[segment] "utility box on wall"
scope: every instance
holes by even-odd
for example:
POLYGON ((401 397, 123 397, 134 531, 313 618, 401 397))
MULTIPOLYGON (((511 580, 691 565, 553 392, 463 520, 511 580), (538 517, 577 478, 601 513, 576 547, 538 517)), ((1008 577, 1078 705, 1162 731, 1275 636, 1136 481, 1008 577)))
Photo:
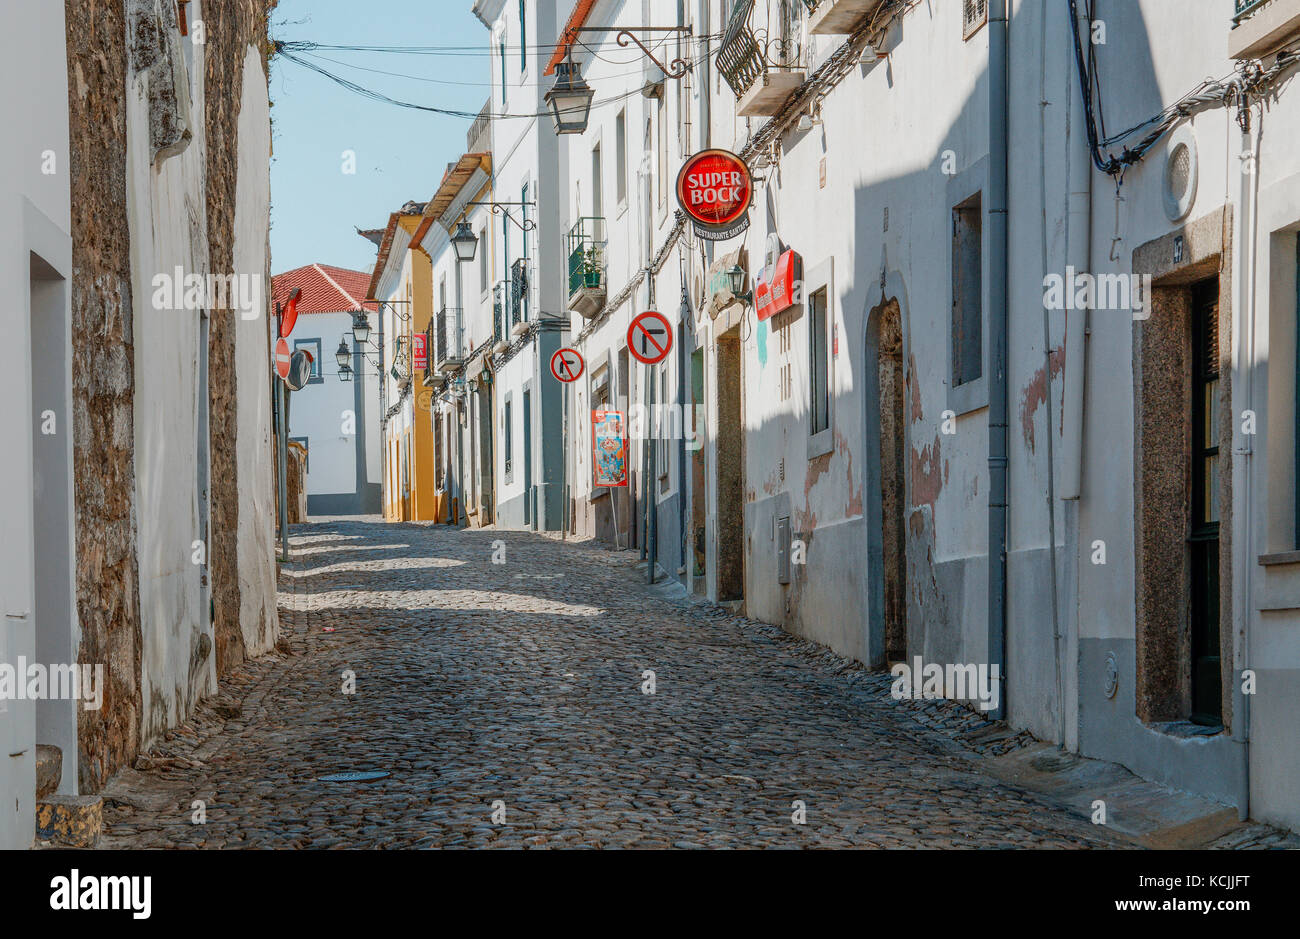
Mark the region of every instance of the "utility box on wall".
POLYGON ((777 557, 778 583, 788 585, 791 581, 791 526, 789 516, 777 518, 775 536, 777 557))

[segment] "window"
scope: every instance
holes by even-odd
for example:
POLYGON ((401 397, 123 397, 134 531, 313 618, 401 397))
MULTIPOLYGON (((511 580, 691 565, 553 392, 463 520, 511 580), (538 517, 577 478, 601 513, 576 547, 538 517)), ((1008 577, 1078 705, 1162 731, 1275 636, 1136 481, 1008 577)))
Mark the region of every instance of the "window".
POLYGON ((308 384, 319 384, 323 382, 321 351, 321 339, 298 339, 294 341, 294 352, 304 349, 312 356, 312 370, 308 384))
POLYGON ((955 386, 979 379, 982 375, 982 220, 981 197, 977 194, 955 208, 952 214, 952 378, 955 386))
POLYGON ((616 165, 616 192, 617 202, 620 207, 626 202, 627 194, 627 151, 626 128, 626 116, 624 111, 620 111, 617 116, 615 125, 616 165))
POLYGON ((477 251, 479 258, 480 285, 481 293, 486 295, 489 289, 489 260, 490 244, 486 225, 479 233, 477 251))
POLYGON ((603 217, 603 178, 601 148, 598 143, 592 150, 592 215, 597 218, 603 217))
POLYGON ((506 101, 507 63, 506 56, 506 35, 503 29, 501 36, 499 47, 501 74, 501 101, 503 108, 503 112, 506 101))
POLYGON ((289 440, 300 444, 306 452, 306 458, 304 462, 304 468, 306 472, 310 473, 310 453, 309 438, 305 436, 290 436, 289 440))
POLYGON ((988 5, 987 0, 962 0, 963 12, 963 40, 968 39, 988 22, 988 5))
POLYGON ((668 370, 666 363, 659 368, 658 383, 658 399, 661 404, 659 411, 661 416, 657 442, 656 467, 659 480, 659 491, 661 495, 667 493, 671 487, 669 479, 670 475, 671 449, 668 441, 682 428, 672 426, 671 412, 668 395, 668 370))
POLYGON ((513 439, 512 402, 510 396, 507 396, 505 401, 502 422, 504 473, 506 482, 511 482, 513 478, 513 439))
POLYGON ((523 246, 522 255, 525 260, 529 257, 528 248, 528 237, 527 232, 529 217, 529 194, 530 188, 529 183, 525 181, 522 188, 521 195, 521 205, 522 225, 524 232, 522 236, 523 246))
POLYGON ((814 435, 830 429, 829 360, 827 345, 827 324, 828 288, 822 287, 810 295, 808 308, 810 397, 810 414, 811 422, 810 433, 814 435))
POLYGON ((520 62, 521 72, 526 71, 527 67, 527 51, 526 6, 527 0, 519 0, 520 44, 521 57, 520 62))
POLYGON ((665 206, 667 190, 669 186, 668 177, 668 149, 666 125, 667 108, 665 100, 662 96, 658 101, 657 108, 657 150, 658 162, 657 173, 659 182, 658 205, 661 209, 665 206))
POLYGON ((440 411, 435 407, 433 417, 435 486, 439 489, 445 488, 444 461, 443 417, 440 411))

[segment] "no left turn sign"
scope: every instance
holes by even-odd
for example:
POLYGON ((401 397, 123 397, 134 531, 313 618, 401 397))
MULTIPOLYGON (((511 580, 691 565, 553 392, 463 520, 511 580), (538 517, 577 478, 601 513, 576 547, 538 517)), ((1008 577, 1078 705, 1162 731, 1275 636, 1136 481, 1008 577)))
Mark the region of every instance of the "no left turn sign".
POLYGON ((550 369, 554 377, 561 382, 568 383, 577 380, 583 373, 585 366, 584 359, 577 350, 570 348, 561 348, 554 353, 550 361, 550 369))
POLYGON ((671 323, 660 312, 648 311, 640 314, 634 318, 628 328, 627 343, 629 350, 634 357, 645 364, 652 365, 664 359, 672 347, 673 339, 671 323))

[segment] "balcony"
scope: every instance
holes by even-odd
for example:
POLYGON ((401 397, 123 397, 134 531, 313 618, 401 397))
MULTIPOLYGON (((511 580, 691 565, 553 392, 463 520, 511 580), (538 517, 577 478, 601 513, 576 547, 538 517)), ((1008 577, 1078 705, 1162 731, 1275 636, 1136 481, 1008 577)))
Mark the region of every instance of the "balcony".
POLYGON ((467 153, 478 153, 491 152, 491 101, 489 100, 483 107, 467 133, 467 153))
POLYGON ((883 0, 803 0, 809 11, 808 28, 811 34, 847 35, 853 33, 880 4, 883 0))
POLYGON ((568 307, 588 319, 595 317, 604 307, 607 293, 604 249, 606 244, 604 219, 599 217, 582 217, 573 227, 567 236, 568 271, 568 307))
POLYGON ((493 286, 493 335, 494 343, 491 350, 493 354, 500 354, 506 352, 510 346, 510 331, 508 301, 509 282, 502 281, 493 286))
POLYGON ((744 117, 776 115, 780 111, 793 92, 804 83, 805 72, 799 67, 799 44, 790 36, 767 40, 765 32, 752 30, 750 22, 755 0, 737 0, 727 24, 716 60, 717 68, 737 98, 737 114, 744 117))
POLYGON ((529 276, 527 258, 520 258, 511 264, 508 295, 509 301, 509 315, 512 337, 518 337, 527 332, 529 323, 529 276))
POLYGON ((425 364, 423 370, 422 384, 426 386, 432 386, 437 378, 435 358, 433 351, 435 347, 433 343, 435 338, 433 321, 431 321, 424 331, 425 355, 425 364))
POLYGON ((461 347, 459 325, 461 318, 461 310, 453 308, 444 308, 438 312, 436 319, 437 327, 437 371, 444 374, 456 371, 466 363, 461 347))
POLYGON ((1275 52, 1300 33, 1300 0, 1236 0, 1232 28, 1229 34, 1229 57, 1236 59, 1262 58, 1275 52))

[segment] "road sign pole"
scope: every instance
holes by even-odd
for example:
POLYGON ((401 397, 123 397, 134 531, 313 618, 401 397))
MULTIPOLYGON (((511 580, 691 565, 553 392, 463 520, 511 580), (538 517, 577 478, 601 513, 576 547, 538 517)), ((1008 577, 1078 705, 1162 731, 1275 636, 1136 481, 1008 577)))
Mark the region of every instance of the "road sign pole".
POLYGON ((655 486, 656 469, 655 460, 655 446, 656 442, 654 413, 655 389, 655 377, 651 366, 647 366, 648 378, 648 403, 647 415, 650 431, 647 457, 649 468, 647 475, 647 542, 648 546, 647 569, 647 583, 655 584, 656 574, 655 569, 657 561, 657 512, 655 486))
MULTIPOLYGON (((276 414, 277 418, 278 506, 280 545, 280 559, 283 564, 289 561, 287 531, 287 422, 285 384, 276 373, 274 380, 277 391, 277 401, 276 414)), ((281 314, 280 303, 276 303, 276 336, 279 341, 281 329, 281 314)))

